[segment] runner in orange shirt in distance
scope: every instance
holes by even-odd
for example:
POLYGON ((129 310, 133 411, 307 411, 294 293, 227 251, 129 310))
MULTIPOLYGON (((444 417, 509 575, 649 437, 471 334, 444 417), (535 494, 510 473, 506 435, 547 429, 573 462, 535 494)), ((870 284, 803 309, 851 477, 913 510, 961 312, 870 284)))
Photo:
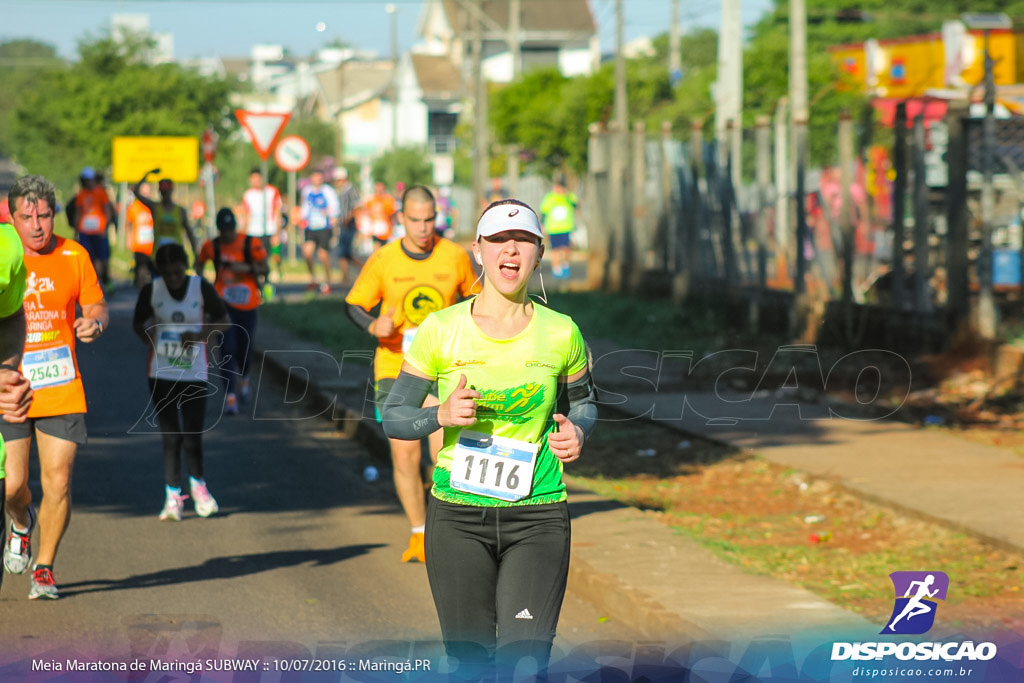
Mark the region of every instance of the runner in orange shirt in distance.
POLYGON ((100 282, 106 289, 110 284, 109 262, 110 252, 108 228, 116 223, 116 215, 113 204, 93 168, 86 167, 81 171, 80 180, 81 188, 72 201, 68 204, 66 212, 69 223, 76 232, 74 237, 86 250, 92 262, 100 282))
POLYGON ((379 248, 389 242, 392 236, 393 224, 397 211, 397 206, 394 197, 387 192, 383 182, 377 181, 375 185, 374 194, 367 198, 362 205, 368 217, 370 233, 374 243, 374 249, 379 248))
POLYGON ((216 215, 216 225, 220 235, 215 239, 206 241, 200 250, 197 269, 201 275, 206 263, 213 262, 215 270, 215 286, 225 305, 232 324, 225 335, 222 351, 230 360, 228 364, 227 389, 224 412, 229 416, 239 412, 239 399, 245 403, 250 395, 249 378, 253 355, 253 347, 257 323, 257 312, 262 300, 258 278, 266 276, 269 270, 267 251, 259 238, 238 233, 235 214, 228 208, 221 208, 216 215))
MULTIPOLYGON (((154 226, 152 213, 144 203, 136 198, 129 206, 126 213, 126 231, 128 248, 133 252, 134 268, 134 285, 137 290, 152 280, 153 266, 152 257, 154 242, 154 226)), ((149 200, 152 194, 151 184, 144 183, 139 186, 139 194, 149 200)))

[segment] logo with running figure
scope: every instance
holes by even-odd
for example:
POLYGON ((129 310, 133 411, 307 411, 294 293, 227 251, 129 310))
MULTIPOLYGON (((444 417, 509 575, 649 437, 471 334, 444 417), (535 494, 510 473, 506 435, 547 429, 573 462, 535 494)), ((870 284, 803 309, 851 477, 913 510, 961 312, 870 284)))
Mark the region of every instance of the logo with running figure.
POLYGON ((889 574, 895 589, 895 599, 892 614, 881 634, 917 635, 926 633, 933 625, 937 608, 937 601, 946 599, 950 578, 942 571, 900 571, 889 574))

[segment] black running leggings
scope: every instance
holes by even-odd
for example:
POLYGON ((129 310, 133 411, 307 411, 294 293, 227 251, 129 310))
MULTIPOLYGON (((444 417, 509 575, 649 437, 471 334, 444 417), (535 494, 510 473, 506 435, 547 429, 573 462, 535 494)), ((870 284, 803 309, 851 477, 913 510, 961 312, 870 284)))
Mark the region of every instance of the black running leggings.
POLYGON ((162 434, 165 483, 172 488, 181 488, 181 451, 184 451, 189 474, 198 479, 203 477, 202 437, 207 397, 214 388, 206 382, 180 382, 149 378, 152 403, 152 410, 156 415, 162 434))
POLYGON ((522 657, 534 657, 541 672, 546 669, 567 583, 570 549, 570 523, 567 503, 492 508, 460 505, 443 502, 429 495, 425 539, 425 554, 429 581, 448 656, 459 659, 455 677, 473 679, 474 671, 496 665, 499 675, 511 673, 522 657))

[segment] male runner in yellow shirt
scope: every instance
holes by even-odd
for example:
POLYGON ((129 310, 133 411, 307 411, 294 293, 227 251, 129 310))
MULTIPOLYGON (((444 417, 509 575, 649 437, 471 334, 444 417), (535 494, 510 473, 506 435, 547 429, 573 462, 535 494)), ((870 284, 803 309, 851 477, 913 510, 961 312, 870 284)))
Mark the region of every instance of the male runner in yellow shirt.
MULTIPOLYGON (((346 298, 346 312, 354 323, 378 339, 374 370, 378 414, 402 366, 403 356, 417 329, 429 313, 445 308, 472 294, 476 275, 465 250, 453 242, 437 236, 435 231, 436 203, 433 195, 425 186, 411 186, 404 192, 399 220, 405 229, 404 237, 379 248, 367 261, 346 298), (380 316, 376 318, 369 312, 380 302, 380 316)), ((423 532, 426 518, 425 494, 420 466, 420 442, 389 439, 397 494, 413 530, 409 547, 403 554, 402 562, 424 561, 423 532)), ((430 437, 431 457, 436 459, 442 435, 438 432, 430 437)), ((428 397, 427 401, 436 403, 436 397, 428 397)))

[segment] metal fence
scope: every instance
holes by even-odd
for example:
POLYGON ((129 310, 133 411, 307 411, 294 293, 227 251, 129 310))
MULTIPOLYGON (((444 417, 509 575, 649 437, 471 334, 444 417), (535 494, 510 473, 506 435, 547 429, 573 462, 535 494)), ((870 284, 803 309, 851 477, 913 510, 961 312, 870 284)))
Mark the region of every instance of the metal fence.
MULTIPOLYGON (((854 344, 864 341, 864 320, 872 316, 890 329, 890 336, 918 336, 934 348, 950 336, 945 332, 966 319, 985 274, 979 214, 980 190, 980 121, 969 117, 965 106, 951 106, 944 121, 898 120, 894 127, 866 131, 837 125, 837 136, 849 135, 850 161, 807 170, 803 187, 803 212, 807 228, 801 245, 797 245, 797 200, 792 177, 781 178, 776 167, 779 153, 786 154, 765 124, 744 133, 745 154, 754 170, 737 183, 727 150, 703 139, 699 128, 685 142, 664 131, 654 138, 641 127, 629 132, 601 129, 592 132, 585 212, 590 227, 591 285, 613 289, 657 291, 681 297, 704 291, 720 296, 761 297, 767 294, 789 294, 790 306, 798 294, 819 302, 819 332, 837 301, 856 307, 860 323, 846 326, 845 336, 854 344)), ((1021 220, 1024 196, 1024 119, 1009 119, 997 126, 993 277, 1004 317, 1015 315, 1024 265, 1021 220)))

